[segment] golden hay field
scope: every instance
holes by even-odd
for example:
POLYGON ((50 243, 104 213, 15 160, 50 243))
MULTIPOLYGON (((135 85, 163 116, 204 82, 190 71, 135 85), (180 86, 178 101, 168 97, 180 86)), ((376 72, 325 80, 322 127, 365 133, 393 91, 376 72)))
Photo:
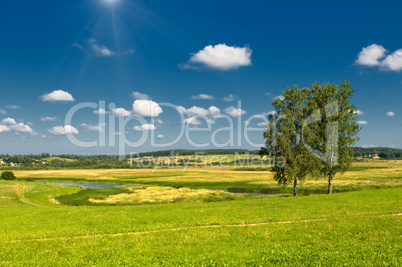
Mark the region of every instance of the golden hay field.
MULTIPOLYGON (((23 179, 30 178, 34 180, 51 181, 57 180, 62 181, 129 184, 168 186, 173 186, 182 185, 183 187, 221 189, 225 189, 225 186, 245 185, 263 187, 274 187, 278 185, 273 179, 272 173, 268 171, 251 171, 248 169, 243 171, 238 167, 215 167, 209 166, 205 168, 197 168, 191 167, 184 169, 177 168, 169 169, 100 169, 90 170, 86 169, 80 170, 73 169, 67 170, 46 170, 32 171, 28 170, 20 171, 15 171, 16 176, 23 179)), ((334 179, 334 188, 351 186, 372 188, 397 187, 402 186, 402 160, 383 161, 378 160, 369 162, 354 162, 351 169, 343 175, 337 174, 334 179)), ((311 189, 324 188, 328 182, 324 176, 321 180, 306 180, 299 186, 311 189)))

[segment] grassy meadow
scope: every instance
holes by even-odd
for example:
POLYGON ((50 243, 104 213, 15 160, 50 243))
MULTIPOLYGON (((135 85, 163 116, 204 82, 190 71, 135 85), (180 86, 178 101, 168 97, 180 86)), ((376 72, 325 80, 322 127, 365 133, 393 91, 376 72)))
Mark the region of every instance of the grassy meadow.
POLYGON ((273 181, 271 173, 260 168, 248 168, 236 166, 177 169, 62 170, 14 171, 18 179, 13 181, 0 180, 0 266, 224 266, 398 266, 402 264, 402 161, 379 161, 355 162, 347 174, 334 177, 334 194, 326 195, 327 180, 309 180, 299 185, 299 197, 290 197, 291 187, 280 187, 273 181), (50 182, 98 183, 124 185, 120 187, 102 189, 89 189, 51 184, 50 182), (267 195, 252 193, 272 193, 267 195))

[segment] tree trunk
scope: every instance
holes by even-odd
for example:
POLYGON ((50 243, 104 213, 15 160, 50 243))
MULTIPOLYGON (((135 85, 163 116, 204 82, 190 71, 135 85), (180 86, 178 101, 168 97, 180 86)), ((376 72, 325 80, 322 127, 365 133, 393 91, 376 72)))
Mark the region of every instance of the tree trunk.
POLYGON ((332 169, 329 174, 329 178, 328 189, 328 194, 331 194, 332 192, 332 178, 333 180, 332 173, 332 169))
POLYGON ((297 194, 297 175, 295 175, 294 180, 293 195, 294 196, 298 195, 297 194))

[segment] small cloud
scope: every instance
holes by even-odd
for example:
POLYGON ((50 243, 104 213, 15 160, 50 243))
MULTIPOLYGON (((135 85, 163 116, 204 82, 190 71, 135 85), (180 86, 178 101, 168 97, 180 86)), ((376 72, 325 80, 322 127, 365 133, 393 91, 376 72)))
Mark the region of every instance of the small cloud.
POLYGON ((56 121, 57 119, 57 117, 43 117, 39 119, 44 122, 51 121, 56 121))
POLYGON ((17 110, 21 108, 20 107, 16 105, 9 105, 5 107, 5 108, 17 110))
POLYGON ((83 47, 77 43, 72 43, 71 46, 75 47, 81 50, 83 50, 83 47))
POLYGON ((402 71, 402 49, 397 50, 387 56, 386 55, 388 51, 381 45, 373 44, 369 46, 364 48, 358 55, 358 59, 356 60, 356 64, 367 66, 379 66, 382 70, 398 71, 402 71))
POLYGON ((368 123, 369 122, 363 120, 361 121, 356 122, 361 125, 367 125, 368 123))
POLYGON ((89 131, 95 131, 99 132, 104 131, 104 126, 105 128, 106 124, 88 125, 90 124, 82 123, 81 126, 82 127, 89 131))
POLYGON ((389 70, 396 71, 401 71, 402 69, 402 49, 399 49, 386 57, 381 63, 382 67, 389 70))
POLYGON ((17 124, 15 120, 12 118, 5 118, 7 119, 3 119, 1 123, 4 125, 15 125, 17 124))
POLYGON ((361 147, 366 148, 379 147, 377 145, 369 144, 371 145, 367 144, 365 144, 361 147))
POLYGON ((134 130, 139 131, 155 130, 157 128, 152 124, 145 124, 140 126, 136 126, 135 125, 134 130))
POLYGON ((56 90, 48 94, 41 96, 42 101, 45 102, 70 102, 74 101, 74 99, 71 94, 65 91, 61 90, 56 90))
POLYGON ((265 126, 268 124, 265 122, 260 122, 262 123, 258 123, 257 126, 265 126))
POLYGON ((244 47, 228 46, 225 44, 219 44, 214 46, 210 45, 206 47, 198 52, 192 55, 190 59, 187 63, 181 64, 181 67, 189 69, 196 69, 202 66, 209 68, 225 71, 238 68, 243 66, 247 66, 251 65, 251 58, 252 50, 248 47, 244 47))
POLYGON ((99 109, 94 111, 94 114, 107 114, 106 110, 101 108, 99 109))
POLYGON ((380 61, 379 60, 384 57, 387 50, 382 46, 377 44, 373 44, 371 45, 363 48, 361 52, 358 55, 358 59, 356 60, 356 64, 368 66, 376 66, 380 65, 380 61))
POLYGON ((165 137, 165 136, 161 134, 156 136, 158 137, 156 138, 160 139, 164 139, 165 137))
POLYGON ((131 115, 131 112, 128 111, 123 108, 116 108, 112 110, 111 109, 111 113, 116 116, 126 117, 131 115))
POLYGON ((238 117, 242 115, 246 114, 246 111, 245 111, 241 109, 236 108, 232 106, 229 107, 225 109, 225 113, 229 115, 230 116, 234 117, 238 117))
POLYGON ((0 110, 0 114, 4 114, 3 115, 7 114, 7 112, 5 110, 1 109, 0 110))
POLYGON ((195 95, 191 97, 192 99, 199 100, 213 100, 214 98, 213 96, 205 94, 198 94, 200 95, 195 95))
POLYGON ((273 95, 269 92, 266 92, 265 95, 267 96, 271 96, 273 95))
POLYGON ((193 117, 189 118, 188 118, 184 120, 184 123, 192 125, 200 125, 201 123, 197 118, 193 117))
POLYGON ((135 113, 140 115, 144 117, 156 117, 160 115, 163 111, 161 107, 154 101, 150 100, 135 100, 135 102, 133 104, 133 110, 135 113))
POLYGON ((90 38, 89 43, 91 46, 91 48, 95 53, 97 57, 109 57, 117 55, 117 54, 105 46, 103 45, 98 45, 96 40, 95 39, 91 39, 90 38))
POLYGON ((357 110, 356 113, 358 115, 363 115, 366 113, 360 110, 357 110))
POLYGON ((149 100, 152 98, 146 94, 141 93, 137 92, 133 92, 132 95, 135 98, 133 99, 142 100, 149 100))
POLYGON ((160 119, 156 119, 155 121, 159 124, 163 124, 163 121, 160 119))
POLYGON ((387 116, 390 116, 391 117, 395 115, 395 113, 391 111, 389 112, 387 112, 387 116))
POLYGON ((210 116, 214 117, 220 114, 220 109, 215 106, 211 106, 207 109, 202 108, 200 107, 194 106, 188 109, 185 108, 181 106, 176 107, 183 113, 190 117, 197 115, 200 116, 210 116))
POLYGON ((42 135, 42 138, 47 138, 47 136, 46 135, 42 135))
POLYGON ((278 95, 280 96, 277 96, 273 99, 278 99, 282 101, 284 100, 284 96, 282 95, 278 95))
POLYGON ((60 135, 73 134, 77 134, 80 132, 77 129, 70 125, 67 125, 63 126, 57 126, 52 128, 48 130, 48 132, 54 135, 60 135))
POLYGON ((19 124, 16 124, 8 126, 10 129, 16 132, 23 133, 31 133, 33 134, 34 132, 30 126, 28 125, 26 125, 22 123, 17 123, 19 124))
POLYGON ((229 94, 229 96, 223 98, 223 101, 230 102, 234 101, 238 98, 232 94, 229 94))
POLYGON ((0 125, 0 133, 10 131, 10 128, 8 126, 4 125, 0 125))
POLYGON ((136 52, 132 49, 129 49, 129 50, 122 53, 124 55, 130 55, 135 53, 136 52))

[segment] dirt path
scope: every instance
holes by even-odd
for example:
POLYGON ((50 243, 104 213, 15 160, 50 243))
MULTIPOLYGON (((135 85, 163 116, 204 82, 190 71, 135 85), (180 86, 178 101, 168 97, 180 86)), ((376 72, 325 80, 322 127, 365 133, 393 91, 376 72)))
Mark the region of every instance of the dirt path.
MULTIPOLYGON (((175 228, 161 229, 146 231, 131 232, 117 233, 105 234, 87 235, 71 237, 65 237, 45 238, 35 239, 15 240, 5 241, 5 243, 27 242, 38 241, 46 241, 67 240, 86 239, 90 238, 109 237, 129 235, 139 235, 155 233, 166 232, 171 232, 187 230, 196 229, 213 228, 236 227, 248 227, 269 225, 282 224, 303 223, 323 221, 327 221, 327 219, 314 219, 312 220, 285 221, 273 222, 260 223, 240 224, 216 225, 208 225, 194 226, 175 228)), ((402 216, 402 212, 397 214, 391 214, 379 215, 382 216, 402 216)))
POLYGON ((38 204, 31 201, 25 197, 25 192, 26 186, 24 185, 17 185, 16 191, 16 195, 17 195, 19 201, 26 204, 39 207, 39 206, 42 207, 43 205, 38 204))

